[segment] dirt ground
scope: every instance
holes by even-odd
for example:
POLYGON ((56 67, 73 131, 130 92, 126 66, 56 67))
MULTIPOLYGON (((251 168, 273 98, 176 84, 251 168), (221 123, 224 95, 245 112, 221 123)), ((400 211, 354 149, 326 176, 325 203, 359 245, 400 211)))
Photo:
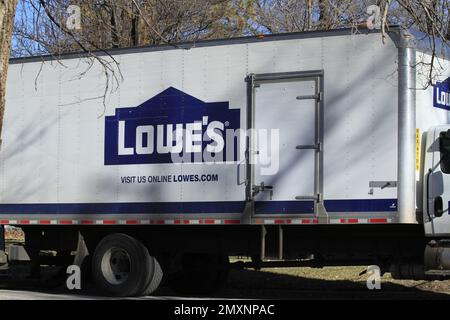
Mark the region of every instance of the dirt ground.
MULTIPOLYGON (((440 281, 426 281, 396 280, 392 278, 390 274, 385 274, 381 280, 381 290, 367 290, 367 274, 360 276, 361 272, 367 269, 363 265, 353 267, 327 267, 322 269, 306 268, 287 268, 265 269, 258 271, 252 269, 238 270, 231 270, 227 284, 221 291, 208 298, 243 299, 272 299, 295 300, 352 300, 356 299, 375 300, 450 300, 450 280, 440 281)), ((175 294, 168 288, 163 286, 154 293, 158 296, 169 296, 175 294)))
POLYGON ((227 286, 218 294, 223 297, 240 298, 285 299, 434 299, 450 299, 450 280, 442 281, 427 281, 393 280, 390 274, 385 274, 381 280, 381 290, 367 290, 367 274, 359 276, 367 268, 360 266, 358 267, 329 267, 321 269, 305 268, 287 268, 267 269, 259 271, 247 270, 232 270, 227 286))

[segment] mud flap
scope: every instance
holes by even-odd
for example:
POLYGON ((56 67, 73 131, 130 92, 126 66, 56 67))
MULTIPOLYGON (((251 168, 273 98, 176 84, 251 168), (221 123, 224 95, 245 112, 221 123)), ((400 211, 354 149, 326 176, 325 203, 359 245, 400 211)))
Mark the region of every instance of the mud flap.
POLYGON ((2 224, 0 227, 0 265, 3 265, 7 263, 7 256, 5 252, 5 238, 4 227, 2 224))

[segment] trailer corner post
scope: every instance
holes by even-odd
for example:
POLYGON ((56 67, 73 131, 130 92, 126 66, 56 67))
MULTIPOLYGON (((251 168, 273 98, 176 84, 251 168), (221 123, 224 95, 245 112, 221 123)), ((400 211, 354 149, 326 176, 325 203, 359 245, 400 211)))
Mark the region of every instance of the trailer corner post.
POLYGON ((253 141, 253 136, 248 136, 253 134, 252 132, 254 125, 253 115, 254 111, 254 98, 253 100, 255 81, 255 74, 249 74, 245 80, 247 83, 247 102, 246 125, 246 131, 247 129, 246 139, 245 143, 246 143, 245 157, 246 163, 246 199, 247 203, 253 201, 253 173, 252 158, 251 149, 252 151, 251 141, 253 141))
POLYGON ((398 51, 398 205, 399 223, 404 224, 417 224, 416 213, 415 193, 416 189, 415 156, 416 122, 416 59, 415 38, 406 30, 399 29, 394 38, 398 51))
POLYGON ((5 251, 5 227, 4 225, 0 225, 0 251, 5 251))

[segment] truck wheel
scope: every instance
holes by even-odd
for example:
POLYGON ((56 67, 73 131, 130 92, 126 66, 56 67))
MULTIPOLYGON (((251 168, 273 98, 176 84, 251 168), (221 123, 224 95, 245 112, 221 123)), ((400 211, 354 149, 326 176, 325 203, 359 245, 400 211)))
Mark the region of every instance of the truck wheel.
POLYGON ((163 276, 163 272, 159 263, 156 259, 156 258, 152 257, 153 261, 153 266, 154 268, 152 272, 153 275, 149 283, 142 293, 140 295, 144 296, 148 296, 152 294, 158 288, 162 281, 163 276))
POLYGON ((151 257, 146 247, 141 243, 135 239, 125 234, 113 234, 107 236, 101 240, 96 249, 92 258, 92 275, 95 283, 102 291, 109 295, 116 296, 134 296, 143 294, 153 284, 152 280, 155 275, 155 259, 151 257))
POLYGON ((180 294, 193 295, 207 295, 212 294, 220 290, 227 281, 229 270, 229 261, 228 256, 211 254, 185 254, 182 259, 181 264, 181 270, 173 274, 169 277, 168 284, 171 289, 180 294))

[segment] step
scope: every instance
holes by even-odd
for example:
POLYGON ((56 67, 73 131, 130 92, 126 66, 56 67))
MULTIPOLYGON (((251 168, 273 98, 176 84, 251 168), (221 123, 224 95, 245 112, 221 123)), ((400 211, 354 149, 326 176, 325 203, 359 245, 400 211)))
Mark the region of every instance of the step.
POLYGON ((433 276, 450 276, 450 270, 429 270, 425 272, 426 275, 433 276))

